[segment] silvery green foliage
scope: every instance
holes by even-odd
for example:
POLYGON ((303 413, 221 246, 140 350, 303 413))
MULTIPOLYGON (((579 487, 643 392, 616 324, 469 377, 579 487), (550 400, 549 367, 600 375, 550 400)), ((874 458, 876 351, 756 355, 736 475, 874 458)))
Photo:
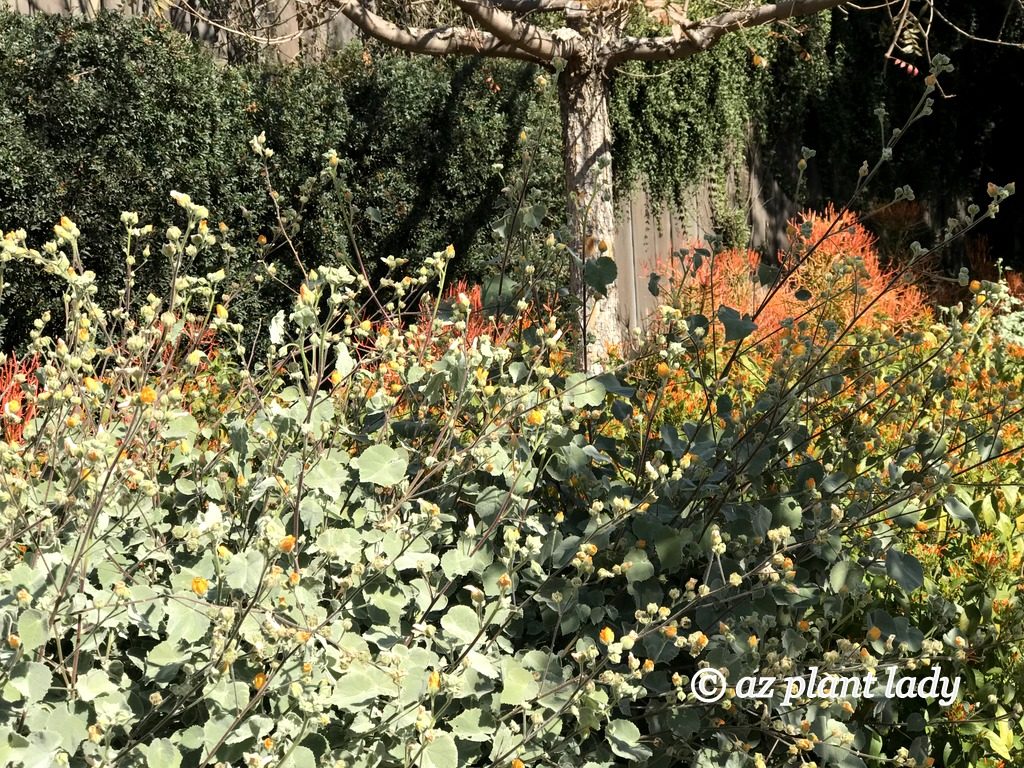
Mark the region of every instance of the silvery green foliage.
MULTIPOLYGON (((396 320, 413 290, 445 281, 453 248, 430 256, 417 277, 391 281, 382 319, 365 320, 366 280, 343 267, 309 270, 291 309, 268 322, 273 350, 263 363, 249 365, 218 272, 198 278, 177 267, 220 242, 188 195, 175 195, 188 220, 152 249, 176 267, 167 297, 146 296, 133 310, 97 307, 92 276, 79 264, 77 226, 65 219, 39 252, 15 232, 3 239, 3 261, 30 262, 65 280, 70 323, 60 339, 35 334, 36 368, 4 406, 4 424, 22 431, 0 444, 0 631, 0 763, 18 766, 312 766, 456 768, 462 766, 783 765, 794 758, 853 768, 878 755, 923 761, 929 750, 927 719, 910 735, 885 729, 914 711, 937 718, 936 706, 903 702, 696 702, 687 685, 697 669, 713 665, 732 681, 749 674, 785 675, 808 666, 861 671, 892 663, 907 669, 941 658, 956 668, 980 629, 959 619, 960 606, 911 552, 907 529, 936 506, 949 508, 951 529, 977 529, 974 512, 958 499, 951 466, 984 450, 979 440, 950 447, 935 430, 920 428, 900 453, 873 456, 834 400, 851 368, 830 359, 819 378, 795 379, 796 365, 742 385, 715 377, 704 354, 708 324, 665 311, 664 351, 654 385, 641 375, 573 373, 558 321, 535 313, 471 335, 471 299, 457 295, 449 306, 428 300, 412 320, 396 320), (715 415, 652 423, 643 410, 677 373, 701 382, 715 415), (814 429, 828 424, 829 440, 813 444, 814 429)), ((937 366, 967 343, 963 331, 934 326, 927 340, 938 358, 918 351, 926 336, 869 338, 858 364, 906 383, 907 403, 928 401, 937 366)), ((732 350, 749 335, 748 321, 727 311, 725 345, 732 350)), ((128 257, 153 234, 127 214, 128 257)))

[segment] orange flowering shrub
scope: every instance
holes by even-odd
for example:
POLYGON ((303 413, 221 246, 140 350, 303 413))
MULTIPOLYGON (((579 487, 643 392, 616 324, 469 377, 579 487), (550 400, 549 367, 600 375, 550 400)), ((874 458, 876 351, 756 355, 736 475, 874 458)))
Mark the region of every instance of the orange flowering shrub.
POLYGON ((38 366, 38 358, 34 357, 26 361, 20 361, 11 355, 0 368, 0 410, 3 426, 3 436, 10 442, 21 443, 25 423, 33 418, 35 413, 34 396, 38 390, 38 383, 34 375, 35 371, 38 366), (30 393, 31 397, 25 397, 26 393, 30 393))
POLYGON ((671 295, 684 315, 701 314, 710 319, 717 318, 723 306, 750 316, 758 328, 752 337, 766 352, 777 353, 786 320, 806 320, 816 328, 814 338, 823 342, 827 335, 826 320, 841 328, 854 327, 896 328, 931 316, 924 292, 914 285, 904 282, 898 273, 881 265, 876 240, 850 211, 838 215, 830 206, 823 214, 807 211, 787 227, 792 246, 766 265, 755 251, 731 249, 714 254, 699 242, 677 259, 659 262, 655 271, 668 277, 671 295))

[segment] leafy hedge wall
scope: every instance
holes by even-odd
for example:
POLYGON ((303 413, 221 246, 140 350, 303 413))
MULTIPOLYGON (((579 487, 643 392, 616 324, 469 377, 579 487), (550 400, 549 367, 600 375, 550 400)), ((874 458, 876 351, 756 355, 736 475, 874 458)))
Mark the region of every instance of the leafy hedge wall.
MULTIPOLYGON (((298 67, 222 67, 207 53, 168 28, 116 15, 101 15, 94 23, 59 17, 0 16, 0 221, 0 226, 23 226, 31 237, 45 237, 61 214, 85 222, 82 261, 100 276, 101 291, 109 300, 124 283, 123 259, 116 225, 121 209, 135 210, 160 229, 171 223, 170 190, 187 189, 208 203, 212 221, 231 220, 236 275, 241 286, 259 259, 278 262, 285 280, 295 276, 290 250, 272 237, 277 217, 260 169, 247 142, 263 130, 277 155, 270 161, 273 183, 285 199, 308 198, 293 241, 307 263, 344 263, 350 259, 350 242, 332 191, 316 182, 324 151, 337 149, 356 202, 384 213, 353 222, 359 247, 378 256, 420 257, 453 242, 460 254, 471 250, 485 258, 494 211, 503 183, 492 164, 514 164, 519 131, 548 95, 533 87, 531 67, 463 59, 443 61, 347 50, 324 64, 298 67), (260 235, 271 238, 266 247, 258 243, 260 235)), ((53 283, 22 270, 3 276, 15 287, 4 297, 0 338, 7 349, 25 341, 39 307, 60 311, 60 293, 53 283)), ((254 321, 284 303, 284 294, 268 282, 237 307, 244 319, 254 321)), ((541 162, 532 182, 547 193, 552 211, 562 186, 557 163, 541 162)), ((140 256, 139 285, 158 292, 165 277, 154 259, 146 266, 140 256)), ((228 257, 217 251, 195 269, 216 270, 228 257)))

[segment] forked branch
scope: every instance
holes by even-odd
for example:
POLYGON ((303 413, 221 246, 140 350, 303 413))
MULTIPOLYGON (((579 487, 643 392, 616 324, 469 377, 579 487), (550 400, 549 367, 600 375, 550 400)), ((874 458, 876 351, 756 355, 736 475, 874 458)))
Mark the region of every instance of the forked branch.
POLYGON ((754 27, 795 17, 809 15, 845 4, 849 0, 787 0, 740 10, 732 10, 691 24, 681 36, 635 37, 627 36, 609 42, 602 51, 611 67, 631 60, 646 61, 662 61, 686 58, 710 48, 726 34, 745 28, 754 27))
POLYGON ((488 0, 453 0, 456 5, 480 27, 507 45, 521 49, 537 59, 544 61, 550 61, 556 57, 566 57, 571 54, 568 41, 561 41, 534 24, 517 18, 488 0))
POLYGON ((478 55, 536 61, 548 61, 549 59, 540 57, 523 47, 510 44, 489 32, 476 30, 463 27, 447 26, 432 28, 402 27, 372 12, 360 3, 350 0, 343 3, 340 12, 364 33, 373 38, 399 49, 415 53, 439 56, 455 54, 478 55))

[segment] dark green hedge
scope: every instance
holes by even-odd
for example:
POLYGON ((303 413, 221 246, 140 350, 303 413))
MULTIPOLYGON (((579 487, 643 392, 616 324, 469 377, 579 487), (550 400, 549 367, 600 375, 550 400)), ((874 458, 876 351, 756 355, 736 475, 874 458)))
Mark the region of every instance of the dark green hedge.
MULTIPOLYGON (((324 151, 334 148, 345 162, 356 205, 377 207, 381 220, 356 219, 359 247, 375 257, 391 254, 417 259, 452 242, 460 253, 487 250, 502 184, 492 164, 515 164, 518 130, 542 104, 529 66, 463 59, 441 60, 375 53, 366 59, 353 48, 322 64, 291 67, 226 67, 167 27, 110 14, 93 21, 0 14, 0 229, 26 228, 37 245, 52 235, 52 225, 62 214, 73 218, 83 232, 83 262, 98 274, 107 299, 112 299, 123 282, 121 234, 115 225, 122 210, 133 210, 162 229, 178 219, 168 192, 178 188, 209 207, 212 219, 232 222, 236 261, 255 270, 263 257, 287 270, 294 261, 285 247, 259 247, 258 235, 272 236, 276 216, 248 140, 263 130, 276 154, 271 160, 272 178, 284 200, 297 202, 303 183, 320 172, 324 151)), ((296 243, 306 263, 346 261, 350 247, 333 191, 318 183, 309 193, 296 243)), ((33 319, 48 307, 59 317, 58 288, 25 271, 8 268, 0 313, 0 340, 6 349, 25 341, 33 319)), ((258 289, 250 288, 234 305, 252 327, 286 301, 268 280, 258 289)), ((157 289, 165 277, 155 256, 142 272, 142 293, 157 289)), ((533 180, 556 197, 561 191, 557 168, 548 163, 549 172, 533 180)))

